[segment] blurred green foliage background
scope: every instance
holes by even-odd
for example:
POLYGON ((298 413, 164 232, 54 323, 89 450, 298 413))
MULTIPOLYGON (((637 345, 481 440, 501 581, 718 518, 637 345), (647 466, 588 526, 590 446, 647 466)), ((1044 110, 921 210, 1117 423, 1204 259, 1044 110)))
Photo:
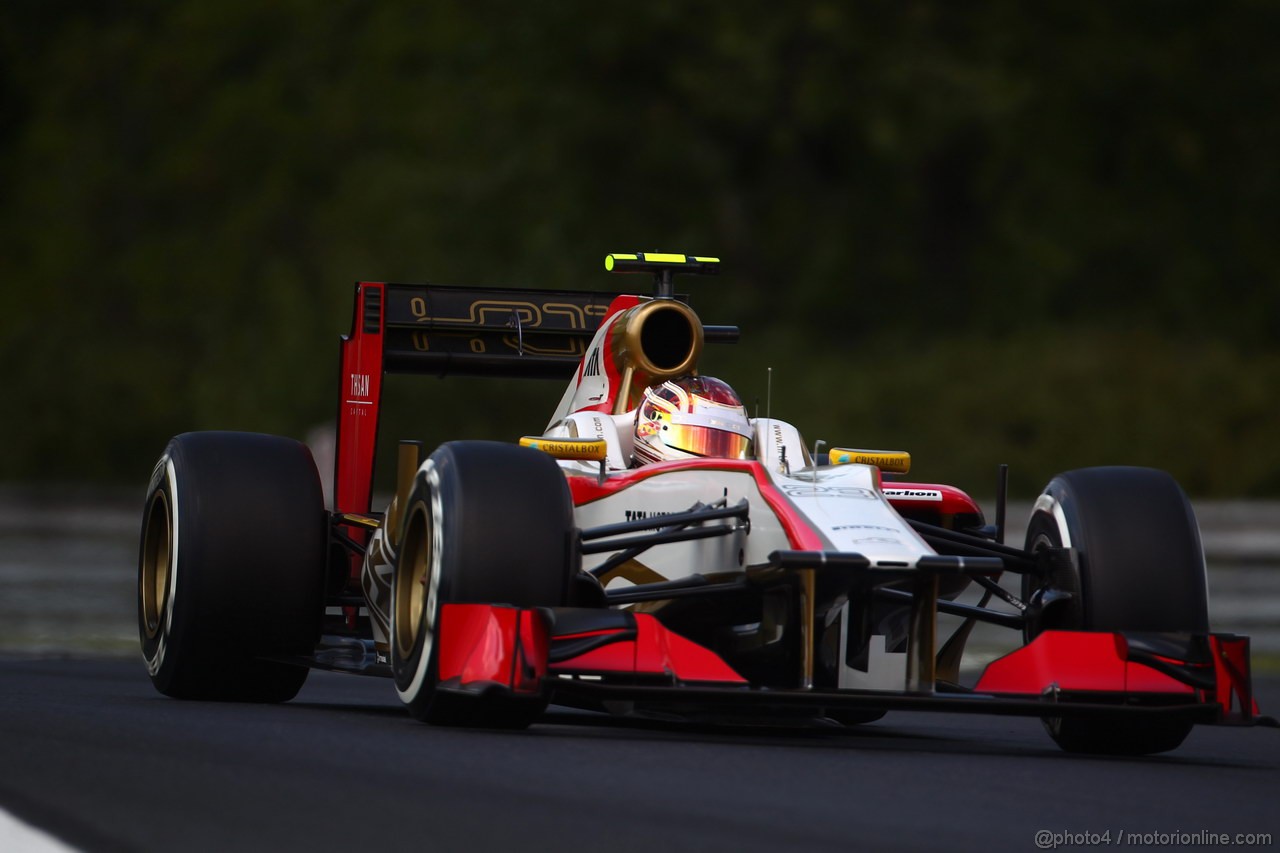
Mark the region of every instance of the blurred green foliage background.
MULTIPOLYGON (((723 257, 722 277, 683 283, 706 322, 742 325, 742 345, 710 350, 704 368, 730 380, 749 402, 765 396, 765 367, 774 367, 773 412, 828 443, 911 449, 918 479, 950 481, 987 496, 999 461, 1012 464, 1014 495, 1029 499, 1055 471, 1091 464, 1137 463, 1171 469, 1195 496, 1280 496, 1280 206, 1280 5, 1269 2, 716 2, 324 2, 9 0, 0 5, 0 345, 9 388, 0 479, 142 482, 170 433, 228 427, 303 436, 336 411, 336 336, 349 327, 354 280, 613 289, 638 280, 607 278, 601 262, 606 251, 686 251, 723 257)), ((563 388, 557 383, 395 379, 384 438, 506 437, 540 430, 563 388)))

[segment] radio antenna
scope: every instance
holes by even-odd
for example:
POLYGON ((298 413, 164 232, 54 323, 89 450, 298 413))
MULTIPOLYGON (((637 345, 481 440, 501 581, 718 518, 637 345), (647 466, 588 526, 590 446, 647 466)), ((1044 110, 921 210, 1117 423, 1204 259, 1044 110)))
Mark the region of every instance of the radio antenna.
POLYGON ((767 382, 766 405, 766 418, 771 418, 771 395, 772 373, 772 367, 767 367, 767 382))

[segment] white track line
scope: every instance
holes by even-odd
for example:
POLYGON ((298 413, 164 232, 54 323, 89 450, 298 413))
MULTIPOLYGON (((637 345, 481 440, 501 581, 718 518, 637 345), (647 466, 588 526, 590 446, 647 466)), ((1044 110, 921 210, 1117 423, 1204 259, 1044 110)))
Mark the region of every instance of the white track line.
POLYGON ((0 807, 0 849, 6 853, 76 853, 76 849, 68 845, 49 834, 20 820, 0 807))

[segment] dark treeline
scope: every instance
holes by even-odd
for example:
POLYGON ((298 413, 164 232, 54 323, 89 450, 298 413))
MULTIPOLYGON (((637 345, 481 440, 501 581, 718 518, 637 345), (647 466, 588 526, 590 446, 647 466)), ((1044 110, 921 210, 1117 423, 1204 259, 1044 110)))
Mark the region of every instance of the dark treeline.
MULTIPOLYGON (((911 449, 919 478, 948 480, 988 495, 997 462, 1012 463, 1016 495, 1027 498, 1055 471, 1089 464, 1138 463, 1171 469, 1195 495, 1280 496, 1280 156, 1280 6, 1267 2, 988 2, 602 3, 130 2, 7 0, 0 8, 0 342, 9 388, 1 478, 141 481, 169 434, 193 428, 239 428, 304 436, 335 410, 336 336, 350 323, 351 283, 359 279, 613 288, 600 263, 606 251, 690 251, 724 258, 721 278, 683 284, 706 321, 741 324, 744 344, 710 352, 705 368, 732 381, 749 401, 765 397, 765 368, 774 367, 773 413, 797 423, 810 441, 911 449)), ((386 438, 512 437, 542 428, 561 387, 432 379, 393 383, 386 438)))

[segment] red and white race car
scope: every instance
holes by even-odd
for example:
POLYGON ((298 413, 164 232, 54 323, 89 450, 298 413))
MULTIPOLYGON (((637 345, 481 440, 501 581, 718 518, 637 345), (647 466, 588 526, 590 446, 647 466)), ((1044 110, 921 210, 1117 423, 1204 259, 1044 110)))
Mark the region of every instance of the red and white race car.
POLYGON ((1054 477, 1035 504, 1024 547, 1004 545, 1004 488, 991 525, 969 495, 949 485, 905 482, 907 453, 839 447, 820 454, 789 421, 749 415, 728 384, 697 372, 704 344, 737 341, 734 327, 705 326, 672 285, 672 275, 716 273, 714 257, 638 253, 608 255, 607 270, 653 276, 653 295, 359 283, 351 334, 342 339, 334 508, 327 510, 310 450, 291 439, 249 433, 199 432, 173 437, 152 474, 142 526, 138 617, 143 655, 156 688, 175 697, 285 702, 296 694, 312 667, 390 676, 410 713, 431 723, 520 727, 535 721, 549 703, 620 713, 738 720, 755 716, 861 724, 896 708, 1041 716, 1054 739, 1067 750, 1139 754, 1174 749, 1196 723, 1265 724, 1251 695, 1248 638, 1209 631, 1204 556, 1192 507, 1174 479, 1159 470, 1122 467, 1080 469, 1054 477), (501 442, 448 441, 423 460, 420 442, 400 442, 396 494, 385 514, 370 507, 383 377, 388 372, 570 379, 543 433, 501 442), (961 684, 960 654, 976 621, 1007 627, 1022 646, 989 664, 972 685, 961 684), (938 613, 960 616, 959 627, 939 642, 938 613), (977 605, 955 601, 971 583, 983 587, 977 605), (1021 576, 1017 595, 997 584, 1003 573, 1021 576))

